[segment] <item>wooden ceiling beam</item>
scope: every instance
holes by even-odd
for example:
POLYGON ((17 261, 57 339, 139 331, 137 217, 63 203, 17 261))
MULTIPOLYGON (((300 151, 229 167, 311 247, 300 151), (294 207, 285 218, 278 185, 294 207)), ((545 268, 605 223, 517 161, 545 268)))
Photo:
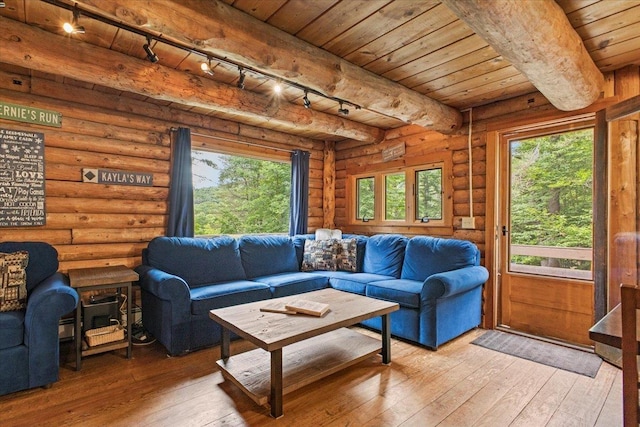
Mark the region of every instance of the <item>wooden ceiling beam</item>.
POLYGON ((587 51, 580 37, 571 25, 563 11, 554 0, 519 1, 507 0, 442 0, 444 4, 517 69, 557 108, 564 111, 572 111, 587 107, 600 97, 604 87, 604 78, 587 51))
POLYGON ((383 130, 328 114, 315 111, 293 104, 248 91, 244 91, 209 79, 155 64, 114 51, 53 34, 44 30, 9 19, 0 16, 0 56, 2 62, 34 70, 45 72, 64 70, 64 76, 81 81, 97 84, 158 99, 232 114, 240 118, 259 119, 266 123, 274 123, 294 134, 304 131, 320 132, 329 135, 369 142, 379 142, 384 136, 383 130))
POLYGON ((148 2, 124 0, 77 0, 80 7, 139 28, 196 48, 283 79, 293 81, 327 95, 343 99, 358 105, 365 109, 445 133, 452 133, 461 126, 462 116, 459 111, 399 84, 370 72, 259 20, 220 1, 182 0, 156 0, 151 8, 148 2))

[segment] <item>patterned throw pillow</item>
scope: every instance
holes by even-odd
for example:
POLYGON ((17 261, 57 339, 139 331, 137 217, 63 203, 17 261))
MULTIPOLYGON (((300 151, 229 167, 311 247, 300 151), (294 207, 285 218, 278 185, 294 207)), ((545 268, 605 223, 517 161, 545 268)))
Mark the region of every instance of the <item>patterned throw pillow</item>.
POLYGON ((304 248, 301 270, 306 271, 320 270, 335 271, 336 269, 336 254, 334 248, 334 240, 306 240, 304 248))
POLYGON ((26 307, 27 294, 26 283, 26 269, 28 262, 28 252, 24 251, 10 253, 0 253, 0 312, 13 311, 22 309, 26 307))
POLYGON ((336 268, 341 271, 356 272, 357 270, 357 239, 341 239, 335 241, 334 249, 336 250, 336 268))

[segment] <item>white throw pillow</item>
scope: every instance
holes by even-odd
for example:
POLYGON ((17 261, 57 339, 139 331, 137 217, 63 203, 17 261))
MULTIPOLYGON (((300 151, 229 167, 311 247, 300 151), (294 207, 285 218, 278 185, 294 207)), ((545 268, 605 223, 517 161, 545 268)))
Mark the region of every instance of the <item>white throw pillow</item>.
POLYGON ((330 229, 320 228, 322 229, 317 229, 315 233, 315 240, 319 240, 342 239, 342 231, 339 229, 330 229))

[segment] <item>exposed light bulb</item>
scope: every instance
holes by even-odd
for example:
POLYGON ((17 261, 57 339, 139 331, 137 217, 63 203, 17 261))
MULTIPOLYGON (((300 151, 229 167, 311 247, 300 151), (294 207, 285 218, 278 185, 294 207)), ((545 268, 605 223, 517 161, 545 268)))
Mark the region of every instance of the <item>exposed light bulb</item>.
POLYGON ((201 66, 201 70, 206 74, 211 75, 215 74, 211 66, 211 59, 207 59, 209 60, 206 62, 202 62, 200 68, 201 66))
POLYGON ((73 18, 71 23, 67 22, 63 24, 63 29, 66 33, 71 34, 84 34, 86 29, 82 26, 78 25, 78 20, 81 13, 76 9, 74 9, 73 14, 73 18))
POLYGON ((280 94, 282 91, 282 87, 280 83, 276 83, 273 88, 273 90, 276 94, 280 94))

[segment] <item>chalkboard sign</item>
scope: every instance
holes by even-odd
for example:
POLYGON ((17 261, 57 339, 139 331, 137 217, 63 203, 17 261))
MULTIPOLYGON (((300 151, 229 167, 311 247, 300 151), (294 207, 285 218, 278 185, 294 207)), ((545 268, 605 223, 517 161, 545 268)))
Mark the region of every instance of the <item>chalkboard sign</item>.
POLYGON ((45 197, 44 156, 44 133, 0 129, 0 227, 40 226, 46 224, 45 197))

